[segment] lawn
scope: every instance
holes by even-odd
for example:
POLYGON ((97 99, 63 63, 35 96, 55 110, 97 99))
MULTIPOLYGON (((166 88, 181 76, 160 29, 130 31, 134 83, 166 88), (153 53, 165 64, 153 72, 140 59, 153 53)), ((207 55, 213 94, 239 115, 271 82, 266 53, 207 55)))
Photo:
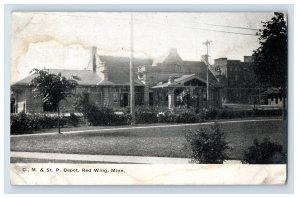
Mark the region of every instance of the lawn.
MULTIPOLYGON (((176 126, 160 128, 151 128, 135 129, 133 128, 115 131, 89 132, 82 133, 62 134, 35 136, 17 136, 11 137, 11 151, 45 152, 62 153, 85 154, 114 155, 156 156, 159 157, 190 157, 191 151, 185 147, 187 143, 184 136, 186 130, 195 130, 201 127, 206 127, 202 125, 188 125, 183 126, 176 126)), ((262 139, 267 136, 273 141, 280 143, 286 152, 287 138, 287 123, 284 121, 273 121, 268 121, 247 122, 239 123, 222 123, 220 125, 226 136, 226 141, 232 146, 231 159, 241 159, 244 150, 251 145, 255 138, 262 139)))

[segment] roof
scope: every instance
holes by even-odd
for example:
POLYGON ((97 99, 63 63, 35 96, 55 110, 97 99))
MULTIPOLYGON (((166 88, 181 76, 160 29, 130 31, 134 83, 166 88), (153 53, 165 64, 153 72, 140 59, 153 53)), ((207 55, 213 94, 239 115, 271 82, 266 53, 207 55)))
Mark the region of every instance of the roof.
MULTIPOLYGON (((165 64, 161 64, 158 66, 144 66, 147 68, 146 71, 160 73, 160 77, 161 81, 155 83, 160 83, 168 80, 169 76, 177 77, 177 78, 183 75, 186 75, 195 74, 204 81, 206 82, 207 74, 207 67, 205 63, 201 61, 182 61, 180 65, 179 66, 183 69, 180 71, 176 71, 176 67, 175 65, 165 64), (177 74, 179 75, 174 75, 177 74)), ((219 82, 217 80, 216 78, 211 71, 212 70, 209 70, 208 77, 209 77, 209 81, 215 84, 219 82)))
POLYGON ((183 61, 179 55, 176 48, 171 48, 168 53, 159 57, 155 58, 152 64, 153 66, 157 66, 161 64, 174 64, 178 63, 177 64, 182 62, 183 61))
MULTIPOLYGON (((168 83, 168 81, 165 82, 161 82, 156 85, 151 88, 157 88, 172 87, 176 87, 178 85, 191 80, 193 79, 197 79, 206 84, 206 79, 201 78, 198 74, 191 74, 187 75, 183 75, 177 78, 175 78, 173 83, 168 83)), ((213 81, 209 81, 210 86, 219 87, 222 85, 220 83, 213 81)))
MULTIPOLYGON (((89 70, 75 70, 57 69, 45 69, 45 71, 49 71, 48 72, 53 74, 57 74, 61 73, 61 75, 67 78, 72 78, 72 76, 73 76, 80 86, 81 85, 95 85, 102 80, 97 74, 89 70)), ((31 81, 39 74, 33 74, 15 83, 14 85, 27 85, 31 83, 31 81)))
MULTIPOLYGON (((104 62, 108 70, 108 80, 116 84, 129 85, 130 73, 130 58, 128 57, 107 56, 104 56, 100 55, 99 57, 102 62, 104 62)), ((138 67, 139 66, 152 64, 153 59, 148 59, 134 58, 133 65, 134 72, 137 73, 138 67)), ((142 84, 140 81, 136 80, 135 83, 138 84, 142 84)))
MULTIPOLYGON (((105 63, 108 69, 108 81, 103 79, 96 73, 91 70, 78 70, 56 69, 44 69, 50 73, 56 74, 60 73, 67 78, 71 78, 71 76, 77 77, 77 81, 79 85, 129 85, 130 73, 130 57, 104 56, 99 56, 100 60, 105 63)), ((144 59, 134 58, 134 71, 136 74, 138 66, 147 64, 151 64, 153 60, 151 59, 144 59)), ((33 74, 15 83, 14 85, 27 85, 39 74, 33 74)), ((138 80, 134 80, 136 85, 143 85, 143 83, 138 80)))

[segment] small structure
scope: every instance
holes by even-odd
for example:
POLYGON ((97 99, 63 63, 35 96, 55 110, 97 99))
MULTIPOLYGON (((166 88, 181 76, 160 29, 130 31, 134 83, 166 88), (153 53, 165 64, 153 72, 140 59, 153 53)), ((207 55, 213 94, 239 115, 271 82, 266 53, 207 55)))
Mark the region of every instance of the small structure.
MULTIPOLYGON (((270 87, 272 88, 268 88, 264 93, 265 97, 266 95, 267 104, 270 105, 283 106, 284 97, 285 97, 283 93, 283 90, 279 88, 278 88, 270 87)), ((286 99, 285 102, 287 102, 286 99)))

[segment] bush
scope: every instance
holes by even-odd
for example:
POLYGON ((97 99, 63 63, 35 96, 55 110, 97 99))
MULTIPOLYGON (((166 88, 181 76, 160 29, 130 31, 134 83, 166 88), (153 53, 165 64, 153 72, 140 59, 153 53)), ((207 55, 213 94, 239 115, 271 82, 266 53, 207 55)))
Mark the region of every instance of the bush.
POLYGON ((220 127, 216 124, 213 124, 215 125, 205 127, 201 127, 199 130, 195 131, 188 131, 185 135, 185 137, 192 151, 192 157, 194 162, 205 164, 222 164, 224 160, 228 159, 228 157, 226 151, 230 148, 225 140, 225 136, 223 132, 220 131, 220 127))
POLYGON ((191 112, 188 112, 184 113, 178 114, 178 118, 177 116, 176 121, 178 123, 194 123, 199 121, 197 114, 191 112))
POLYGON ((29 130, 28 123, 27 125, 28 121, 28 118, 24 112, 20 112, 22 113, 16 114, 11 115, 10 119, 10 123, 11 133, 13 133, 13 134, 18 132, 22 133, 28 130, 29 130))
POLYGON ((99 106, 96 105, 93 101, 89 100, 89 95, 88 93, 78 94, 76 101, 74 105, 76 110, 80 111, 88 121, 90 125, 97 126, 110 125, 114 125, 129 124, 131 119, 130 115, 126 113, 127 111, 125 108, 124 111, 126 111, 121 113, 123 114, 115 114, 113 108, 107 105, 99 106))
POLYGON ((173 112, 167 112, 165 118, 165 122, 168 123, 176 123, 178 119, 179 116, 180 115, 173 112))
POLYGON ((164 112, 160 112, 157 114, 157 118, 159 123, 163 123, 167 122, 167 117, 165 113, 164 112))
POLYGON ((159 113, 157 109, 154 108, 156 107, 138 107, 135 112, 136 118, 136 123, 157 123, 158 121, 158 119, 157 114, 159 113))
POLYGON ((67 122, 71 125, 75 127, 78 126, 79 120, 79 119, 73 112, 72 114, 71 112, 70 117, 69 116, 67 122))
POLYGON ((256 164, 281 164, 286 163, 286 155, 283 153, 281 144, 276 143, 272 142, 268 139, 266 138, 260 143, 256 138, 254 141, 252 146, 250 147, 244 152, 243 163, 256 164))
MULTIPOLYGON (((33 131, 42 129, 53 128, 57 127, 58 118, 57 115, 53 115, 35 114, 27 114, 23 112, 16 114, 12 114, 10 119, 11 123, 11 133, 14 134, 21 134, 28 133, 28 131, 33 131)), ((68 121, 67 117, 60 117, 60 125, 61 127, 65 126, 68 122, 68 121)))

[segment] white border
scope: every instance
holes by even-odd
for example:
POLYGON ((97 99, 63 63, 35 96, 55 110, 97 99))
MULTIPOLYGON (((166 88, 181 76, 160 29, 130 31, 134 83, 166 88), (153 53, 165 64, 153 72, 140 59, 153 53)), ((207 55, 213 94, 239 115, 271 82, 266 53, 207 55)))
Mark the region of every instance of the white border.
MULTIPOLYGON (((294 4, 294 22, 295 26, 294 35, 294 44, 295 42, 294 51, 294 57, 300 57, 299 54, 300 49, 299 48, 299 34, 300 36, 299 27, 299 22, 300 16, 299 3, 295 0, 276 0, 270 1, 264 0, 258 0, 235 1, 229 0, 225 1, 217 0, 209 0, 211 1, 200 2, 206 4, 222 4, 226 2, 228 4, 245 4, 250 3, 263 4, 267 3, 278 4, 294 4)), ((300 141, 299 134, 299 119, 300 121, 299 103, 295 102, 294 107, 294 115, 295 125, 294 132, 295 130, 294 138, 296 141, 300 141)), ((299 196, 299 191, 297 187, 299 186, 298 180, 296 179, 299 174, 299 157, 295 154, 294 163, 294 174, 295 178, 294 182, 295 190, 295 195, 284 195, 289 197, 292 196, 299 196)), ((75 4, 101 3, 106 4, 122 4, 126 2, 119 0, 106 0, 101 2, 92 0, 74 0, 70 3, 75 4)), ((47 4, 51 3, 60 4, 64 4, 69 3, 66 1, 62 2, 61 0, 44 0, 43 2, 36 0, 29 0, 25 3, 32 4, 47 4)), ((294 85, 295 88, 299 87, 299 59, 294 59, 294 74, 295 78, 294 85)), ((140 4, 150 3, 163 4, 168 1, 162 0, 147 0, 142 2, 138 1, 127 1, 127 3, 140 4)), ((26 2, 22 0, 3 0, 2 2, 1 13, 2 17, 4 14, 4 4, 8 4, 17 3, 22 4, 26 2)), ((4 114, 3 110, 4 108, 4 90, 2 87, 0 96, 1 104, 0 109, 3 116, 4 114)), ((180 3, 184 4, 193 3, 199 3, 194 1, 188 0, 181 1, 177 0, 172 0, 173 4, 180 3)), ((1 142, 2 144, 4 141, 3 137, 4 125, 4 119, 1 119, 1 142)), ((1 34, 2 43, 4 43, 4 20, 0 20, 1 25, 2 29, 1 34)), ((293 90, 294 96, 295 101, 300 101, 298 90, 293 90)), ((3 188, 4 184, 1 179, 1 191, 5 197, 11 197, 10 195, 4 194, 3 188)), ((1 60, 4 60, 4 47, 5 46, 1 45, 1 60)), ((0 175, 4 176, 4 170, 3 163, 1 163, 1 170, 0 175)), ((296 142, 294 150, 297 151, 299 150, 299 143, 296 142)), ((237 195, 231 195, 222 195, 222 197, 226 197, 239 196, 237 195)), ((4 79, 5 72, 1 72, 1 79, 4 79)), ((5 153, 1 152, 1 159, 4 159, 4 154, 5 153)), ((72 195, 72 197, 82 197, 82 195, 72 195)), ((54 196, 50 194, 51 195, 42 195, 48 197, 54 196)), ((212 189, 211 193, 219 193, 214 191, 212 189)), ((31 197, 34 195, 27 195, 25 197, 31 197)), ((4 69, 3 64, 1 69, 4 69)), ((120 194, 120 191, 115 192, 120 194)), ((155 189, 153 193, 157 192, 155 189)), ((261 195, 265 197, 267 195, 261 195)), ((272 197, 275 195, 269 195, 272 197)), ((207 196, 212 196, 210 195, 204 195, 207 196)), ((112 193, 114 190, 112 188, 112 193)), ((55 188, 52 189, 55 190, 55 188)), ((159 188, 156 189, 159 190, 159 188)), ((24 195, 21 196, 24 197, 24 195)), ((129 196, 132 197, 132 195, 129 196)), ((174 195, 171 196, 174 197, 174 195)))

